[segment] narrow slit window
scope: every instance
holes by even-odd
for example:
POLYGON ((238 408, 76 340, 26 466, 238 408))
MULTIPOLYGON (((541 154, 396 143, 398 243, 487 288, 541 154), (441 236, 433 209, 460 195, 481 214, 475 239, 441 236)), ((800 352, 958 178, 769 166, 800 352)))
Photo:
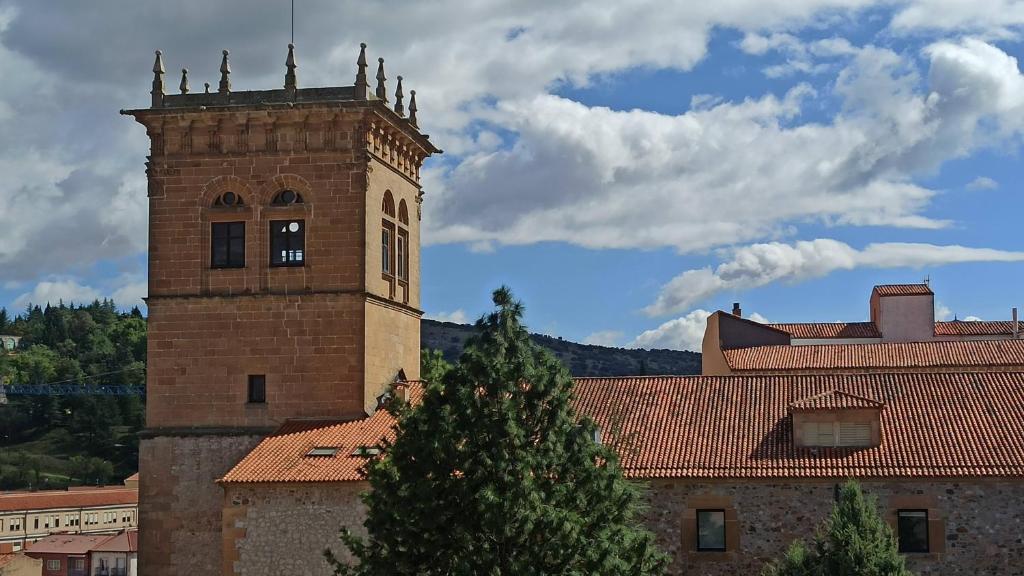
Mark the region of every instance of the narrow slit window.
POLYGON ((250 375, 248 378, 248 403, 253 404, 261 404, 266 403, 266 375, 250 375))
POLYGON ((391 254, 392 246, 392 235, 391 231, 387 226, 382 229, 381 251, 382 265, 382 273, 386 275, 393 275, 391 254))
POLYGON ((399 231, 397 236, 396 265, 398 278, 402 280, 408 280, 408 239, 404 231, 399 231))
POLYGON ((280 220, 270 222, 271 240, 271 266, 279 267, 296 266, 303 266, 305 261, 305 228, 303 220, 280 220))

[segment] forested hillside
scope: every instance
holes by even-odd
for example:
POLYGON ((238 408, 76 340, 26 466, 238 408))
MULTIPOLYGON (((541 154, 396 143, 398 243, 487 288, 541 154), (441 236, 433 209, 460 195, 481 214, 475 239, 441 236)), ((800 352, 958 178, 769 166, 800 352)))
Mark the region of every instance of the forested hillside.
MULTIPOLYGON (((106 483, 119 481, 137 470, 137 434, 144 422, 143 400, 136 396, 111 397, 99 396, 10 396, 6 405, 0 406, 0 489, 106 483)), ((0 376, 9 383, 26 384, 66 383, 130 385, 141 386, 145 383, 146 322, 137 308, 128 313, 119 312, 112 301, 98 301, 85 306, 32 306, 13 319, 5 310, 0 310, 0 334, 22 336, 19 348, 12 354, 0 354, 0 376)))
MULTIPOLYGON (((548 349, 568 367, 573 376, 681 375, 699 374, 701 369, 700 354, 686 351, 670 350, 648 350, 619 348, 581 344, 545 335, 531 334, 531 339, 541 346, 548 349)), ((464 343, 474 332, 474 326, 429 320, 423 320, 421 330, 421 347, 428 349, 440 350, 447 361, 453 362, 458 359, 464 343)))

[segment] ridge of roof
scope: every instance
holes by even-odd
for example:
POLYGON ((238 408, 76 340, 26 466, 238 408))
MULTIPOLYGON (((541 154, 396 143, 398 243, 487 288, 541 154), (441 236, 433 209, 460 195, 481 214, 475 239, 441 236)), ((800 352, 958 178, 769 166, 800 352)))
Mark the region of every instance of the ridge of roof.
POLYGON ((722 350, 726 360, 732 370, 745 371, 863 368, 897 368, 901 369, 947 367, 1024 367, 1024 340, 949 340, 921 342, 890 342, 855 344, 772 345, 739 349, 722 350))
POLYGON ((792 323, 772 323, 768 325, 789 333, 793 338, 800 339, 856 338, 881 338, 882 334, 873 322, 868 321, 864 322, 814 322, 792 323))
POLYGON ((835 389, 791 402, 790 407, 795 410, 833 410, 867 408, 882 408, 884 403, 873 399, 835 389))
POLYGON ((922 295, 934 295, 929 285, 922 283, 915 284, 885 284, 875 285, 871 291, 876 292, 882 297, 891 296, 922 295))

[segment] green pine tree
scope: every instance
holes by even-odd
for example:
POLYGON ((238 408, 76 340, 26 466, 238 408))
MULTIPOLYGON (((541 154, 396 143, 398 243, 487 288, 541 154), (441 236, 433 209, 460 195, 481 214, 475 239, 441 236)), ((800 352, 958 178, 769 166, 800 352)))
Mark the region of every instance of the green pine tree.
POLYGON ((898 550, 897 541, 890 526, 879 515, 874 497, 864 495, 858 483, 851 479, 841 487, 839 497, 828 520, 818 531, 811 546, 807 548, 802 541, 794 542, 782 558, 768 566, 763 572, 763 576, 913 576, 905 565, 905 560, 898 550))
POLYGON ((354 558, 354 565, 346 565, 327 552, 328 559, 339 575, 466 575, 517 576, 546 575, 650 575, 663 573, 667 559, 655 548, 652 535, 639 524, 639 488, 623 479, 615 453, 594 441, 595 425, 577 417, 571 406, 572 380, 565 368, 549 353, 532 343, 520 322, 524 308, 505 287, 493 293, 497 310, 476 323, 480 333, 469 341, 458 364, 439 381, 426 383, 421 403, 415 408, 396 402, 388 407, 399 419, 394 442, 386 444, 383 457, 368 464, 368 478, 372 490, 363 496, 368 509, 366 540, 343 530, 343 541, 354 558))

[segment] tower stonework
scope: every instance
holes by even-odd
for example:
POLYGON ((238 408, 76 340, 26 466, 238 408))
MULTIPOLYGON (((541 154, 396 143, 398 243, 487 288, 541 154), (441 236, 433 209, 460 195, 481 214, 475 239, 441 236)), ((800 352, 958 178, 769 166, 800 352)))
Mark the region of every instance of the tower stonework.
POLYGON ((164 95, 162 55, 156 55, 152 107, 124 112, 145 126, 152 145, 147 164, 149 207, 149 247, 147 427, 140 445, 140 570, 147 576, 210 576, 221 573, 222 489, 215 483, 268 433, 290 418, 360 418, 376 409, 378 396, 398 377, 419 378, 420 329, 419 248, 420 168, 425 158, 439 152, 417 128, 415 114, 405 118, 400 100, 394 107, 367 88, 365 54, 360 54, 355 85, 329 88, 297 88, 293 53, 289 53, 285 89, 232 92, 225 50, 219 92, 189 93, 183 76, 181 94, 164 95))

